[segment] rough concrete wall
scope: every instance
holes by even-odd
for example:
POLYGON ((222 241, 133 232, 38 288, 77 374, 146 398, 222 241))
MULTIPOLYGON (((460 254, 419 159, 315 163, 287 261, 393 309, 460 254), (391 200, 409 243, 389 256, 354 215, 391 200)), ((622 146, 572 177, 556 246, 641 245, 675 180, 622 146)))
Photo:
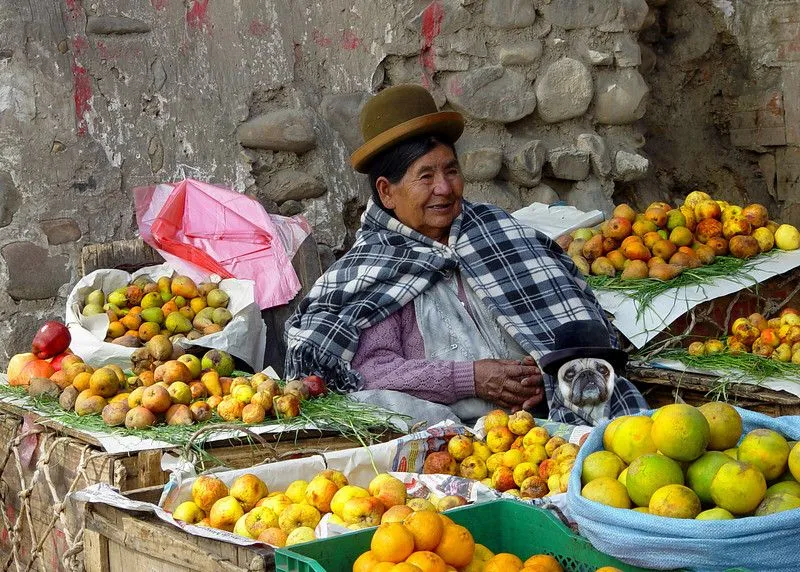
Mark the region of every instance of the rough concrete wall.
POLYGON ((270 212, 303 213, 313 226, 323 259, 328 262, 348 247, 369 193, 364 179, 349 169, 348 156, 360 141, 356 115, 365 98, 383 87, 403 82, 423 83, 431 89, 440 105, 464 112, 468 128, 458 146, 467 181, 467 197, 514 209, 530 202, 564 200, 583 208, 611 208, 614 193, 637 200, 684 191, 684 187, 732 180, 759 198, 768 185, 752 167, 764 153, 729 141, 725 132, 745 81, 726 77, 745 69, 757 30, 746 29, 747 41, 731 41, 743 24, 704 0, 650 0, 563 0, 151 0, 145 3, 122 0, 33 0, 0 4, 0 364, 23 349, 41 318, 62 315, 65 297, 78 277, 81 246, 136 236, 131 188, 189 176, 222 184, 257 197, 270 212), (707 142, 687 150, 681 143, 702 133, 707 142), (713 28, 694 30, 698 8, 713 28), (713 78, 698 87, 696 77, 713 78), (677 99, 680 115, 669 112, 677 99))

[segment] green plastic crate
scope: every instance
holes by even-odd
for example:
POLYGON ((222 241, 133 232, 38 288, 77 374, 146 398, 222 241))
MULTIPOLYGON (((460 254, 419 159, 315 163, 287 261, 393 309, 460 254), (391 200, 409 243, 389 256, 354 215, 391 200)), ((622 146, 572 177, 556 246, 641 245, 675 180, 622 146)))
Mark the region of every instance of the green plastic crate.
MULTIPOLYGON (((494 552, 511 552, 524 560, 534 554, 545 553, 553 555, 562 565, 566 572, 592 572, 601 566, 614 566, 626 572, 637 572, 645 570, 625 564, 594 549, 590 543, 572 532, 553 515, 545 510, 509 499, 503 499, 490 502, 467 506, 448 511, 447 516, 457 523, 469 529, 477 542, 485 545, 494 552)), ((350 572, 357 557, 369 549, 374 529, 365 530, 275 550, 276 572, 350 572)))

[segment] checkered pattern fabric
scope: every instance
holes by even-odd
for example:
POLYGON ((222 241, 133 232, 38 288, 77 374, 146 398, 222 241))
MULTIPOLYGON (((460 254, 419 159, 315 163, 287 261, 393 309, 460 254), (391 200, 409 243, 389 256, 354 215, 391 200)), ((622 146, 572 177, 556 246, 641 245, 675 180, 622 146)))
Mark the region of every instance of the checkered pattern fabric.
MULTIPOLYGON (((520 223, 504 211, 494 206, 463 201, 462 213, 452 223, 448 245, 438 243, 401 223, 370 200, 353 248, 318 280, 286 325, 287 345, 286 371, 288 378, 317 372, 339 391, 351 391, 359 388, 361 378, 349 365, 357 349, 360 331, 385 319, 449 273, 458 270, 504 328, 515 338, 522 348, 535 358, 554 349, 553 331, 561 324, 575 320, 600 320, 613 332, 593 294, 569 257, 548 237, 520 223)), ((548 390, 548 401, 552 408, 559 392, 548 390)))

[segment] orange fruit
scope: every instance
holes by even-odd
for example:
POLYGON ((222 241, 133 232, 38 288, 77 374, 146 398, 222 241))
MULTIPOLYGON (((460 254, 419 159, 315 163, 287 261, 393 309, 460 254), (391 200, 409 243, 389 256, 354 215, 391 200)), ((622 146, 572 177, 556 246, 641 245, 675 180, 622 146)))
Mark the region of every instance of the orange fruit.
POLYGON ((484 568, 483 567, 484 572, 519 572, 523 567, 523 563, 521 559, 514 554, 506 553, 499 553, 486 561, 484 568))
POLYGON ((474 540, 468 529, 459 525, 453 524, 444 527, 441 539, 435 551, 446 563, 455 567, 463 567, 470 563, 473 557, 475 545, 474 540))
POLYGON ((403 524, 412 535, 414 539, 414 550, 419 551, 434 551, 438 545, 442 537, 445 526, 438 513, 430 511, 417 511, 410 514, 403 520, 403 524))
POLYGON ((371 572, 375 566, 376 566, 380 563, 372 551, 368 551, 361 554, 356 560, 353 565, 352 572, 371 572))
POLYGON ((442 521, 443 525, 446 526, 455 524, 454 521, 447 516, 443 514, 439 513, 439 517, 442 521))
POLYGON ((371 572, 391 572, 396 564, 392 562, 381 562, 371 568, 371 572))
POLYGON ((563 568, 559 562, 553 556, 546 554, 536 554, 526 560, 523 565, 525 567, 537 566, 541 572, 563 572, 563 568))
POLYGON ((447 572, 447 565, 443 559, 434 552, 426 551, 417 551, 419 552, 414 552, 407 558, 405 562, 415 565, 423 572, 447 572))
POLYGON ((391 523, 380 524, 373 535, 371 543, 371 550, 378 561, 398 563, 404 561, 414 550, 414 536, 402 523, 390 522, 391 523))
POLYGON ((421 569, 417 566, 413 564, 405 562, 394 564, 390 571, 391 572, 421 572, 421 569))

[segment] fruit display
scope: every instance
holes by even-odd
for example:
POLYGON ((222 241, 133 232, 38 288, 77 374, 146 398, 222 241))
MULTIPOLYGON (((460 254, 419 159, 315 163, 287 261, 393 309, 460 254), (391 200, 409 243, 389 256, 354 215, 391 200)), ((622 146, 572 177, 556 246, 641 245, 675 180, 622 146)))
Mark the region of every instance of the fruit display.
POLYGON ((476 440, 466 435, 457 435, 450 438, 445 449, 441 451, 429 452, 424 462, 423 473, 451 474, 479 481, 496 490, 524 498, 540 498, 550 494, 566 492, 569 476, 579 449, 578 445, 566 442, 562 437, 551 437, 547 429, 536 425, 533 417, 528 411, 521 411, 508 415, 505 411, 498 409, 487 414, 484 425, 486 432, 485 440, 476 440))
POLYGON ((282 384, 261 372, 250 376, 230 377, 234 370, 234 361, 231 355, 219 350, 210 350, 201 356, 186 353, 165 335, 156 334, 132 355, 132 371, 128 376, 120 366, 110 365, 94 368, 79 357, 66 351, 48 359, 40 359, 32 352, 14 355, 9 362, 8 375, 9 385, 25 387, 29 395, 35 397, 48 396, 58 401, 62 409, 75 412, 78 416, 99 415, 109 427, 124 426, 130 429, 142 429, 163 423, 170 425, 187 425, 208 420, 215 414, 224 421, 241 421, 248 424, 258 424, 269 418, 289 419, 299 416, 302 402, 327 392, 324 380, 315 375, 282 384))
POLYGON ((782 362, 789 362, 800 366, 800 313, 796 308, 786 307, 777 315, 767 320, 761 313, 754 313, 746 317, 739 317, 732 322, 729 336, 724 340, 714 338, 703 341, 692 342, 687 349, 689 355, 698 356, 727 353, 736 354, 748 352, 765 358, 769 358, 782 362))
MULTIPOLYGON (((383 523, 373 532, 369 550, 359 555, 352 567, 353 572, 385 571, 390 572, 417 572, 457 570, 464 572, 563 572, 564 568, 553 555, 541 553, 532 555, 525 560, 510 552, 493 553, 488 547, 475 541, 469 529, 454 522, 447 516, 425 511, 412 513, 401 520, 383 523)), ((595 572, 615 572, 619 569, 605 566, 595 572)))
POLYGON ((686 404, 670 404, 655 411, 652 416, 627 416, 616 418, 607 426, 603 435, 603 449, 589 454, 584 461, 581 474, 582 496, 606 505, 665 517, 704 520, 715 520, 767 515, 800 507, 800 444, 791 442, 774 430, 759 427, 742 436, 742 420, 737 410, 724 402, 709 402, 697 408, 686 404))
POLYGON ((185 337, 192 340, 220 331, 234 318, 228 308, 230 296, 216 284, 211 282, 196 283, 187 276, 177 275, 173 277, 162 277, 155 281, 146 276, 139 276, 130 283, 107 294, 101 289, 92 290, 84 298, 81 314, 86 317, 105 313, 109 320, 105 341, 128 347, 139 347, 158 334, 172 337, 173 342, 177 337, 185 337))
MULTIPOLYGON (((195 480, 191 489, 192 499, 179 504, 172 513, 174 519, 189 523, 228 531, 280 547, 315 539, 315 527, 325 515, 329 513, 329 522, 353 530, 376 526, 383 523, 398 523, 420 511, 429 511, 439 521, 437 510, 427 501, 408 497, 405 483, 386 473, 377 474, 365 488, 351 484, 342 472, 326 468, 308 480, 294 480, 282 491, 270 491, 268 485, 253 473, 237 477, 229 487, 215 475, 202 475, 195 480)), ((433 518, 423 515, 420 519, 426 522, 433 518)))
POLYGON ((675 207, 663 202, 651 203, 644 212, 638 213, 627 204, 618 205, 613 212, 613 217, 594 228, 581 228, 556 240, 584 275, 618 277, 623 280, 651 278, 665 281, 676 277, 684 271, 713 263, 718 256, 729 256, 744 259, 775 249, 788 251, 800 248, 800 232, 793 226, 770 221, 767 209, 759 204, 751 204, 744 207, 713 199, 705 191, 690 192, 681 206, 675 207))

